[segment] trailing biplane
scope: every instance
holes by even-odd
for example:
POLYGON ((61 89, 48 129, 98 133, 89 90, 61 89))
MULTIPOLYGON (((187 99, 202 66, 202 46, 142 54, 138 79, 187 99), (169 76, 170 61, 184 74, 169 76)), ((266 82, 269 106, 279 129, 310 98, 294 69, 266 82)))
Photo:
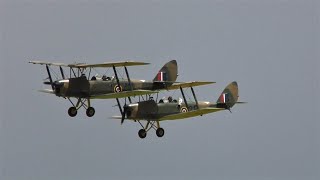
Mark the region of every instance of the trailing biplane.
POLYGON ((137 103, 125 104, 121 113, 121 116, 115 116, 112 118, 121 119, 121 124, 125 119, 137 121, 141 125, 142 129, 139 130, 138 134, 140 138, 145 138, 148 131, 152 129, 156 130, 156 135, 161 138, 164 134, 164 129, 160 127, 160 121, 172 120, 176 120, 199 116, 224 110, 229 110, 231 113, 231 108, 237 103, 243 103, 238 101, 238 87, 237 82, 232 82, 225 88, 216 102, 198 101, 193 87, 198 86, 215 83, 213 82, 190 82, 186 83, 176 83, 166 89, 171 90, 180 89, 183 99, 179 98, 178 100, 171 97, 169 97, 166 99, 155 100, 151 97, 149 100, 143 101, 137 103), (186 88, 190 88, 193 96, 194 101, 187 101, 184 90, 182 90, 186 88), (146 121, 146 125, 144 126, 141 121, 146 121))
MULTIPOLYGON (((67 98, 72 104, 67 113, 72 117, 76 116, 78 110, 83 106, 86 110, 87 117, 91 117, 95 114, 95 110, 91 105, 91 99, 116 99, 119 105, 119 98, 128 98, 131 103, 131 96, 137 96, 149 94, 165 89, 171 86, 176 80, 178 73, 176 60, 172 60, 164 65, 160 70, 152 81, 130 79, 127 67, 132 66, 146 65, 150 63, 129 61, 109 63, 91 64, 79 63, 71 64, 55 63, 39 61, 31 61, 28 63, 45 65, 47 72, 49 81, 43 82, 46 84, 51 85, 51 89, 39 90, 42 92, 53 94, 59 97, 67 98), (112 68, 114 75, 108 77, 104 75, 100 77, 91 72, 96 68, 112 68), (59 68, 61 78, 53 80, 52 75, 52 70, 51 65, 59 68), (119 78, 117 70, 118 67, 123 67, 127 78, 119 78), (65 67, 69 69, 69 75, 67 77, 64 71, 65 67), (77 100, 75 104, 70 98, 76 98, 77 100)), ((59 74, 54 71, 55 75, 59 74)))

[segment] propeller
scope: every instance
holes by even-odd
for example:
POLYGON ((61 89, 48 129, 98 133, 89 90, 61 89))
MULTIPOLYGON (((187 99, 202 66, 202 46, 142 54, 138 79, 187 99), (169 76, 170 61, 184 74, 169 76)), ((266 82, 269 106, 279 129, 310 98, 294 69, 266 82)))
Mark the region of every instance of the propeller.
POLYGON ((128 107, 126 103, 126 99, 128 98, 125 98, 125 103, 123 107, 123 109, 121 121, 121 125, 122 125, 125 119, 125 117, 127 113, 128 107))
MULTIPOLYGON (((48 81, 44 81, 43 83, 47 85, 51 85, 53 91, 57 90, 56 93, 59 93, 60 92, 60 88, 62 87, 64 83, 62 82, 57 81, 53 81, 52 77, 50 72, 49 65, 46 65, 46 69, 48 74, 48 78, 44 79, 45 80, 50 80, 48 81)), ((62 78, 65 79, 65 76, 62 68, 60 65, 60 70, 62 78)))
POLYGON ((51 82, 47 81, 44 81, 43 84, 47 85, 51 85, 51 82))
POLYGON ((123 111, 121 122, 122 125, 125 119, 126 113, 127 115, 128 109, 129 109, 127 105, 126 105, 122 108, 124 108, 123 111))
POLYGON ((43 84, 47 85, 51 85, 52 86, 52 90, 57 93, 59 93, 60 92, 60 88, 63 87, 64 83, 63 82, 55 81, 54 82, 44 81, 43 84))

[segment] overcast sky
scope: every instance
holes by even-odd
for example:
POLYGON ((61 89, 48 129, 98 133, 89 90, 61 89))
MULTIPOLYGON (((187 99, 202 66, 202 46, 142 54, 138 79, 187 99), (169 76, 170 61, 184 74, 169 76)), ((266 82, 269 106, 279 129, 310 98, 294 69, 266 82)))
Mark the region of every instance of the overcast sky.
MULTIPOLYGON (((0 159, 1 174, 0 179, 8 180, 105 179, 197 179, 254 180, 258 179, 293 180, 313 180, 320 179, 320 131, 319 114, 320 26, 319 17, 320 3, 316 0, 216 0, 201 1, 173 0, 134 1, 124 0, 99 1, 95 0, 87 1, 0 0, 1 100, 0 159), (127 121, 121 126, 119 121, 108 118, 119 113, 114 100, 95 100, 92 104, 96 109, 96 115, 92 118, 86 117, 84 110, 79 110, 77 118, 70 118, 66 113, 71 104, 63 99, 36 91, 47 86, 42 85, 42 80, 47 77, 44 67, 26 63, 36 59, 68 63, 77 62, 98 63, 108 61, 133 60, 151 62, 150 66, 129 68, 132 78, 152 80, 160 67, 172 58, 178 60, 179 72, 178 81, 202 80, 217 81, 214 85, 196 88, 199 100, 215 101, 226 85, 233 80, 239 81, 240 100, 250 102, 247 104, 234 106, 232 115, 226 111, 180 121, 161 122, 166 132, 163 138, 156 137, 155 132, 151 130, 146 139, 141 140, 137 134, 140 127, 137 123, 127 121)), ((179 97, 179 92, 169 92, 162 95, 179 97)))

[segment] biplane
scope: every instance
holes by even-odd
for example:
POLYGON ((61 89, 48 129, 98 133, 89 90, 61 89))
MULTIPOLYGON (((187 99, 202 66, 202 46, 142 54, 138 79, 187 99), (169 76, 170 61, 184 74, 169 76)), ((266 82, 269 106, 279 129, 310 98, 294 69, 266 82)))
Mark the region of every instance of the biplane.
POLYGON ((95 114, 95 110, 91 105, 91 99, 116 99, 119 106, 119 98, 128 98, 131 103, 131 97, 149 94, 168 88, 176 81, 178 74, 177 64, 176 60, 171 60, 162 67, 152 81, 140 80, 130 78, 127 68, 129 66, 135 66, 146 65, 150 63, 132 61, 114 62, 110 62, 95 64, 76 63, 72 64, 55 63, 40 61, 31 61, 28 63, 45 65, 49 81, 45 81, 44 84, 51 85, 51 89, 39 90, 42 92, 52 94, 69 100, 72 105, 68 110, 69 116, 74 117, 77 115, 77 111, 82 107, 86 109, 86 116, 91 117, 95 114), (93 71, 97 68, 113 69, 114 76, 105 76, 93 75, 93 71), (118 67, 123 67, 127 78, 119 78, 117 70, 118 67), (52 71, 54 71, 57 79, 53 81, 52 71), (58 67, 58 73, 53 70, 51 66, 58 67), (68 77, 64 70, 69 69, 68 77), (77 102, 73 102, 71 98, 76 98, 77 102))
POLYGON ((164 129, 160 127, 160 122, 170 120, 176 120, 194 117, 216 112, 224 110, 229 110, 231 113, 231 108, 237 103, 244 103, 242 102, 238 102, 238 85, 235 81, 231 83, 225 88, 216 102, 198 101, 193 87, 199 86, 216 83, 214 82, 199 82, 195 81, 195 82, 180 83, 176 83, 166 89, 171 90, 180 89, 183 99, 173 99, 171 96, 166 99, 155 100, 151 97, 149 100, 143 101, 137 103, 125 104, 121 113, 121 116, 114 116, 113 118, 117 119, 121 119, 121 124, 125 119, 132 120, 137 122, 141 125, 142 129, 139 130, 138 134, 140 138, 144 138, 147 136, 147 132, 152 129, 156 130, 156 135, 161 138, 164 134, 164 129), (184 90, 189 87, 193 96, 194 101, 187 101, 184 90), (146 121, 146 125, 143 125, 141 121, 146 121))

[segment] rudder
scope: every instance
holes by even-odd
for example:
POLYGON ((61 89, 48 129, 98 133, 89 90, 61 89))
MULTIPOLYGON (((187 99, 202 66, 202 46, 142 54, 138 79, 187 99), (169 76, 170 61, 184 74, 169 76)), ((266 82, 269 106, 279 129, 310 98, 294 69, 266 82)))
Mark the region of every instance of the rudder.
POLYGON ((235 81, 231 83, 223 90, 223 91, 217 101, 217 105, 219 108, 219 106, 223 108, 229 109, 231 108, 237 103, 239 95, 238 94, 238 85, 236 81, 235 81))
POLYGON ((164 81, 175 82, 177 78, 178 74, 177 62, 176 60, 172 60, 167 63, 159 70, 157 74, 153 80, 154 81, 164 81))

